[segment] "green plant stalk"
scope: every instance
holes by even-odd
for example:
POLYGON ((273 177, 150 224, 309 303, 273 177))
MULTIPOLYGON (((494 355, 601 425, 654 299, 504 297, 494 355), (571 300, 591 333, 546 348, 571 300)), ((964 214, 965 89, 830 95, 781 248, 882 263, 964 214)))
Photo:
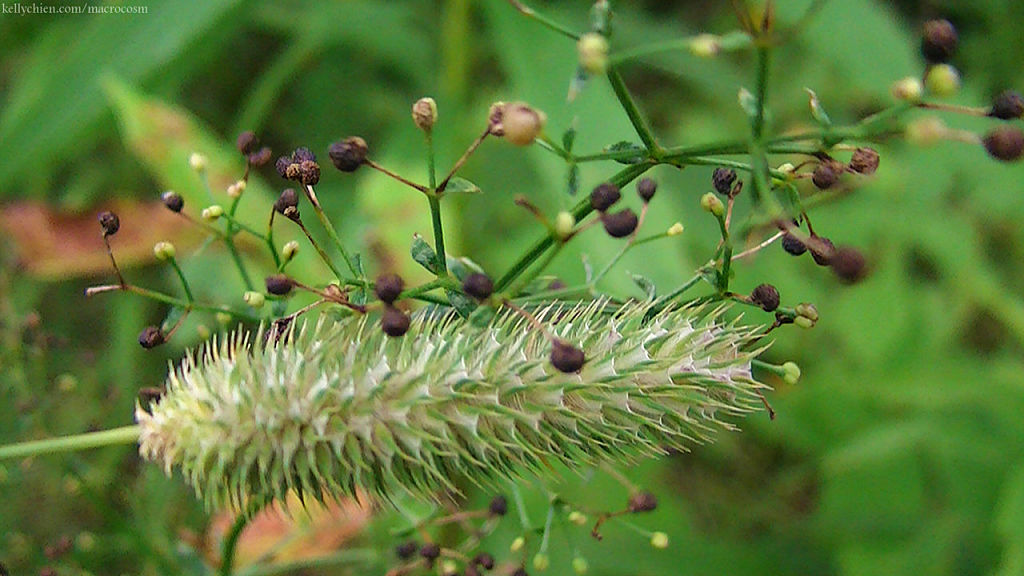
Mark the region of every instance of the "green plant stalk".
POLYGON ((435 160, 435 149, 431 131, 427 130, 426 139, 428 151, 428 166, 429 188, 427 196, 430 208, 435 247, 436 264, 438 271, 438 276, 447 276, 447 268, 446 255, 440 205, 440 198, 437 187, 435 160))
POLYGON ((511 5, 518 11, 525 16, 536 21, 546 27, 554 31, 564 35, 574 40, 579 40, 579 35, 560 24, 541 14, 535 11, 518 0, 508 0, 511 5))
MULTIPOLYGON (((549 234, 545 234, 495 283, 495 291, 501 291, 519 276, 555 242, 555 238, 549 234)), ((611 177, 609 181, 621 188, 651 168, 653 164, 649 163, 628 166, 611 177)), ((577 222, 581 220, 592 212, 589 198, 583 198, 573 209, 573 214, 577 222)))
POLYGON ((359 566, 379 563, 381 560, 380 555, 377 551, 368 549, 347 549, 330 554, 286 562, 248 566, 238 572, 236 576, 275 576, 281 574, 297 573, 305 569, 322 569, 345 565, 359 566))
POLYGON ((514 297, 544 270, 545 270, 565 245, 565 242, 560 241, 555 245, 553 250, 549 251, 539 263, 533 267, 532 271, 522 274, 514 284, 510 285, 507 291, 510 297, 514 297))
POLYGON ((630 92, 624 82, 616 67, 610 65, 607 72, 607 77, 619 102, 622 106, 635 130, 649 152, 653 157, 659 159, 664 151, 658 143, 646 121, 636 104, 630 92))
MULTIPOLYGON (((352 259, 333 226, 321 207, 318 202, 311 202, 315 212, 322 225, 340 252, 347 266, 354 277, 361 278, 361 275, 355 266, 352 259)), ((315 198, 315 194, 311 185, 306 185, 307 192, 311 198, 315 198)), ((339 281, 344 279, 335 271, 339 281)))
POLYGON ((229 217, 226 221, 224 240, 226 246, 235 264, 238 269, 247 290, 251 291, 254 289, 252 281, 244 265, 234 241, 234 237, 238 228, 238 224, 234 217, 237 211, 241 195, 234 197, 227 213, 229 217))
POLYGON ((130 284, 124 286, 114 285, 94 287, 87 290, 86 295, 91 296, 101 292, 118 291, 125 291, 137 294, 144 297, 173 306, 188 309, 219 313, 225 313, 252 322, 258 322, 260 318, 251 314, 232 309, 226 306, 205 304, 197 302, 188 302, 176 297, 130 284))
POLYGON ((140 430, 139 425, 131 425, 113 429, 11 444, 0 447, 0 461, 9 459, 76 451, 108 446, 138 442, 140 430))
MULTIPOLYGON (((619 64, 625 61, 666 52, 689 50, 695 37, 689 37, 649 44, 618 52, 609 59, 612 64, 619 64)), ((750 35, 743 31, 734 31, 718 37, 718 45, 721 52, 737 51, 750 47, 753 43, 750 35)))
POLYGON ((168 262, 175 272, 181 283, 186 296, 187 303, 186 308, 192 308, 194 303, 194 297, 187 280, 183 272, 175 258, 171 257, 168 262))
POLYGON ((232 576, 237 546, 241 536, 250 519, 262 508, 262 504, 256 502, 245 514, 239 514, 225 538, 222 545, 221 558, 221 565, 217 573, 221 576, 232 576))

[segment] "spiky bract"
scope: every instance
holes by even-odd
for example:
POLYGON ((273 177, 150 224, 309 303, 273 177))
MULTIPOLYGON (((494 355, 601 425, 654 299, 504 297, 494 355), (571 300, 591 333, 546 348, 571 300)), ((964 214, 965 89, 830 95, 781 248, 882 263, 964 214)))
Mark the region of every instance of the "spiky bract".
POLYGON ((554 304, 534 311, 551 333, 585 349, 588 361, 578 374, 563 374, 549 364, 550 342, 519 315, 503 310, 484 328, 455 317, 419 312, 404 338, 389 339, 367 318, 323 319, 298 327, 281 341, 256 344, 250 336, 237 334, 207 347, 199 357, 189 356, 168 378, 166 394, 156 405, 135 411, 141 429, 140 452, 145 458, 162 461, 168 473, 176 465, 210 506, 280 498, 290 490, 322 499, 373 491, 387 498, 404 491, 431 497, 462 479, 485 485, 527 474, 543 474, 559 463, 574 468, 601 463, 620 463, 709 440, 715 430, 733 428, 729 420, 758 408, 761 401, 749 362, 760 350, 747 350, 760 331, 722 320, 723 309, 670 308, 645 321, 650 304, 629 304, 617 309, 598 301, 573 306, 554 304))

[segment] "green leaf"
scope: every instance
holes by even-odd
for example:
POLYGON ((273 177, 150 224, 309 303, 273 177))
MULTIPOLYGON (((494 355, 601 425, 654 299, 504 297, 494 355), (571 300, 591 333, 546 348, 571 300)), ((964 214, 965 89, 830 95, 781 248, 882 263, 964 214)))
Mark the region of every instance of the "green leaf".
POLYGON ((577 132, 574 124, 563 133, 562 139, 562 143, 563 147, 566 152, 571 153, 575 140, 577 132))
POLYGON ((567 187, 569 195, 572 196, 576 195, 579 189, 580 173, 579 166, 574 163, 569 166, 567 187))
POLYGON ((411 248, 411 255, 413 260, 435 275, 440 271, 437 268, 437 255, 433 248, 425 241, 419 233, 413 235, 413 240, 411 248))
POLYGON ((657 297, 657 289, 654 283, 647 278, 639 274, 631 273, 631 277, 634 283, 644 292, 648 299, 653 300, 657 297))
POLYGON ((621 141, 603 148, 605 152, 632 152, 636 154, 622 157, 616 159, 617 162, 628 165, 641 163, 644 160, 645 148, 637 144, 626 141, 621 141))
POLYGON ((444 190, 445 194, 451 193, 472 194, 477 194, 482 192, 480 188, 472 182, 466 179, 459 177, 453 177, 448 183, 444 190))
POLYGON ((817 95, 814 91, 809 88, 805 88, 809 98, 809 107, 813 118, 821 127, 826 128, 831 127, 832 123, 830 118, 823 108, 817 95))
POLYGON ((477 307, 478 307, 476 301, 459 292, 452 290, 446 290, 447 296, 452 306, 462 318, 469 318, 477 307))
POLYGON ((467 276, 473 273, 484 273, 484 270, 478 264, 467 257, 455 257, 447 256, 447 265, 450 272, 460 281, 464 280, 467 276))

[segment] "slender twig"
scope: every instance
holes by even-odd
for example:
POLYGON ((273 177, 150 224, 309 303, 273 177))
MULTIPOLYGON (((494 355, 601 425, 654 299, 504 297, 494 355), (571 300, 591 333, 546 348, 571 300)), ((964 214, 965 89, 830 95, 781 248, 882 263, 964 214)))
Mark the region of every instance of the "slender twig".
POLYGON ((140 430, 138 425, 131 425, 107 430, 24 442, 0 446, 0 460, 82 450, 107 446, 132 443, 138 441, 140 430))

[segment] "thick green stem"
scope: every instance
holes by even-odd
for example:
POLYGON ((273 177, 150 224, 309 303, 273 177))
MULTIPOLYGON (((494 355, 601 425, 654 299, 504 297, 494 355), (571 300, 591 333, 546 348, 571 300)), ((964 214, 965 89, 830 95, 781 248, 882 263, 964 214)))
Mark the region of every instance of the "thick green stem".
POLYGON ((641 140, 652 156, 659 159, 663 152, 646 121, 636 104, 617 69, 613 65, 607 70, 607 75, 616 96, 641 140))
POLYGON ((114 445, 134 443, 138 440, 140 432, 139 426, 131 425, 107 430, 12 444, 0 447, 0 460, 75 451, 114 445))
POLYGON ((429 189, 427 195, 430 209, 435 246, 437 276, 447 276, 447 268, 443 229, 436 176, 434 146, 432 135, 428 130, 426 136, 428 152, 429 189))
MULTIPOLYGON (((340 252, 347 266, 354 277, 361 277, 361 275, 333 226, 317 200, 312 202, 315 212, 322 225, 340 252)), ((306 186, 307 193, 311 200, 316 198, 312 186, 306 186)), ((338 274, 338 281, 344 279, 338 274)))

